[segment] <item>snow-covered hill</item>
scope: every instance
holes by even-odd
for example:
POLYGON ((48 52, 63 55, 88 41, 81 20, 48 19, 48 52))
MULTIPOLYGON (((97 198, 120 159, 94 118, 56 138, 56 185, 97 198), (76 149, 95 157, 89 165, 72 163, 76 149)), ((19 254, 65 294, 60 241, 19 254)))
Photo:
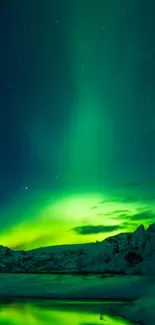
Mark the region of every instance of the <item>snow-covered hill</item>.
POLYGON ((143 225, 137 228, 135 232, 131 233, 122 233, 112 237, 110 237, 101 242, 91 243, 87 244, 55 246, 35 249, 30 251, 14 251, 6 247, 0 246, 0 272, 40 273, 55 273, 59 272, 74 273, 82 273, 86 272, 91 273, 110 273, 117 274, 121 273, 128 274, 136 274, 155 275, 155 223, 145 230, 143 225))

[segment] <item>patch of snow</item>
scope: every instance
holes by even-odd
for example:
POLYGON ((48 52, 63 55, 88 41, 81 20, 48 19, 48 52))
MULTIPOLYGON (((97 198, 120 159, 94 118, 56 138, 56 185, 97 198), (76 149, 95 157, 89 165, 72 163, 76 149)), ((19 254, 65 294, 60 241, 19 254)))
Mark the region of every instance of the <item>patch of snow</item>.
POLYGON ((123 233, 107 238, 101 242, 84 244, 64 245, 41 248, 29 251, 14 251, 6 247, 0 246, 0 272, 7 272, 11 273, 15 272, 24 273, 72 273, 76 273, 80 274, 85 272, 92 273, 134 274, 155 275, 155 224, 151 224, 146 231, 142 225, 133 233, 123 233))
POLYGON ((139 324, 144 325, 154 325, 155 323, 155 281, 148 289, 148 293, 144 296, 141 298, 137 300, 132 304, 127 307, 124 307, 121 312, 121 315, 130 320, 139 324))

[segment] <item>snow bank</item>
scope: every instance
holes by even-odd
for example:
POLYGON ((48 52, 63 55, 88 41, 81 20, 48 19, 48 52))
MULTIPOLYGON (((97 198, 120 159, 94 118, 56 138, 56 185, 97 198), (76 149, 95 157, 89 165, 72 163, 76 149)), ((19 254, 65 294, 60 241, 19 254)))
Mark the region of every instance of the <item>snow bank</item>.
POLYGON ((155 282, 153 282, 151 286, 150 284, 147 289, 147 293, 142 297, 127 307, 125 307, 122 309, 120 314, 131 321, 135 322, 142 325, 154 325, 155 323, 155 282))

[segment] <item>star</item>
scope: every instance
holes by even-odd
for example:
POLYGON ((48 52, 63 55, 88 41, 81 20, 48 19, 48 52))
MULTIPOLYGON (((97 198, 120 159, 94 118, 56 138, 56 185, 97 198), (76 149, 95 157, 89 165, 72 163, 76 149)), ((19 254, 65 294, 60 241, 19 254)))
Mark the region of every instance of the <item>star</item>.
POLYGON ((24 31, 25 33, 28 29, 28 26, 26 24, 24 27, 24 31))

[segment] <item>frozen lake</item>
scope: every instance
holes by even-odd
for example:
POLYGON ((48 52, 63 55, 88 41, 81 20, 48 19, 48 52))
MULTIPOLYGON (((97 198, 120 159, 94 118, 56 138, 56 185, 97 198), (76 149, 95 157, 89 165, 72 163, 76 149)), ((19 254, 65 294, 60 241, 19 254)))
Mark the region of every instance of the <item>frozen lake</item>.
POLYGON ((114 325, 128 325, 138 323, 142 323, 143 319, 145 325, 150 325, 154 324, 155 317, 154 312, 154 302, 155 282, 151 279, 147 277, 133 276, 107 276, 93 275, 89 276, 77 275, 63 275, 29 274, 0 274, 0 324, 15 325, 52 325, 66 325, 70 324, 75 325, 95 325, 99 324, 114 325), (121 318, 114 316, 117 312, 134 322, 132 323, 121 318), (143 308, 147 304, 149 308, 143 308))
POLYGON ((8 297, 48 298, 59 299, 93 299, 101 299, 128 300, 132 300, 136 299, 145 294, 146 289, 150 284, 149 278, 134 276, 124 276, 104 277, 92 275, 93 276, 65 275, 57 275, 35 274, 0 274, 0 295, 2 298, 7 296, 8 297))

